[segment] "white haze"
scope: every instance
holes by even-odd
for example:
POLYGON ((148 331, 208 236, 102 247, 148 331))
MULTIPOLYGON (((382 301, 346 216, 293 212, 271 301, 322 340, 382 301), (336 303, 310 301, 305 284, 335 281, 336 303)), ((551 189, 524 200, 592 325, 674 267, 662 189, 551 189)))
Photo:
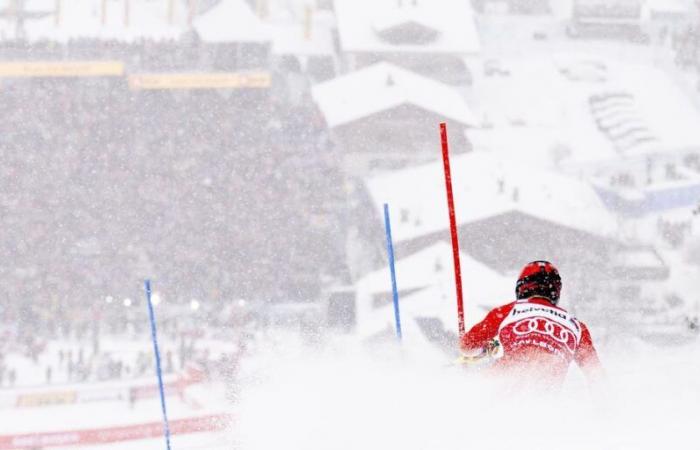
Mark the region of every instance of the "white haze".
POLYGON ((700 109, 700 0, 0 0, 0 443, 61 433, 61 439, 87 429, 84 450, 153 450, 165 448, 159 436, 135 439, 133 433, 163 420, 143 280, 151 279, 169 418, 173 422, 211 415, 234 415, 231 429, 174 434, 172 450, 700 450, 700 109), (455 333, 452 258, 439 129, 442 120, 448 124, 467 320, 481 320, 488 309, 511 300, 517 272, 528 260, 553 260, 562 272, 567 309, 589 325, 607 373, 607 382, 591 391, 578 370, 572 370, 557 397, 498 391, 492 380, 451 363, 456 356, 431 347, 434 335, 455 333), (367 343, 381 338, 392 315, 382 204, 390 204, 405 345, 367 343), (660 13, 619 27, 616 16, 637 3, 652 6, 660 13), (122 441, 106 443, 91 439, 123 426, 122 441), (180 392, 171 388, 192 370, 198 381, 180 392), (329 338, 288 332, 300 328, 322 329, 329 338), (113 76, 95 76, 93 62, 104 62, 113 76), (363 55, 369 37, 377 47, 363 55), (649 339, 677 342, 652 346, 649 339), (267 84, 248 73, 270 76, 267 84), (192 82, 208 89, 183 88, 192 82))
POLYGON ((319 351, 294 352, 283 346, 267 349, 264 360, 252 370, 256 374, 243 385, 241 402, 236 411, 235 436, 240 450, 260 450, 278 448, 293 450, 369 450, 373 449, 438 450, 467 449, 492 450, 520 449, 524 450, 593 449, 637 450, 670 448, 680 450, 697 449, 696 429, 700 418, 700 368, 698 347, 685 347, 666 350, 625 342, 623 352, 606 354, 607 382, 590 390, 580 373, 573 370, 559 395, 548 397, 520 392, 514 395, 495 391, 492 381, 441 360, 430 353, 419 354, 398 346, 370 350, 345 344, 319 351))

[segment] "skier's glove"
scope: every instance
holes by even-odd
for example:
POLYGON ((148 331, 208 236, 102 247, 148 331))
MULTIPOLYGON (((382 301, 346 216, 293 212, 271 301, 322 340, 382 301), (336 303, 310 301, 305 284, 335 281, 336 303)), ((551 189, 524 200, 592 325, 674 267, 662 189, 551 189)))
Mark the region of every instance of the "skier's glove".
POLYGON ((501 350, 501 346, 500 341, 496 338, 494 338, 487 342, 486 346, 484 348, 484 352, 491 358, 495 358, 499 356, 499 351, 501 350))
POLYGON ((500 356, 501 345, 498 339, 494 338, 494 339, 489 340, 483 348, 481 352, 475 355, 461 354, 456 363, 460 365, 473 366, 481 365, 492 361, 500 356))

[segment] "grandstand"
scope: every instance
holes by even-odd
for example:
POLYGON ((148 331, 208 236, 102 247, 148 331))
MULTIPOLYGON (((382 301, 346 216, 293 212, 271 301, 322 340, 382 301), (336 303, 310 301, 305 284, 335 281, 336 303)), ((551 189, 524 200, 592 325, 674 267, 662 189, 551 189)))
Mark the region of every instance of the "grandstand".
MULTIPOLYGON (((0 23, 7 32, 8 24, 23 17, 20 36, 9 33, 0 38, 0 101, 3 111, 0 127, 0 153, 2 157, 2 223, 0 279, 9 297, 26 299, 27 305, 11 302, 12 308, 30 307, 42 298, 74 305, 89 305, 106 298, 140 298, 138 279, 152 275, 172 301, 246 299, 269 302, 292 293, 299 300, 315 300, 320 292, 320 276, 337 273, 343 250, 335 242, 342 238, 337 201, 342 194, 334 159, 326 157, 329 151, 325 122, 312 103, 290 103, 287 74, 277 69, 277 60, 270 52, 270 41, 258 28, 236 35, 215 32, 216 10, 199 11, 188 29, 187 2, 173 2, 174 14, 155 14, 155 5, 167 6, 168 2, 147 2, 151 9, 141 11, 133 1, 130 20, 111 0, 102 14, 94 1, 81 17, 80 2, 57 2, 62 17, 21 15, 18 9, 34 7, 38 2, 16 2, 5 8, 0 23), (153 36, 152 23, 159 23, 166 32, 153 36), (37 21, 48 21, 46 26, 35 26, 37 21)), ((244 1, 224 0, 215 7, 252 12, 244 1)), ((200 2, 201 9, 214 2, 200 2)))

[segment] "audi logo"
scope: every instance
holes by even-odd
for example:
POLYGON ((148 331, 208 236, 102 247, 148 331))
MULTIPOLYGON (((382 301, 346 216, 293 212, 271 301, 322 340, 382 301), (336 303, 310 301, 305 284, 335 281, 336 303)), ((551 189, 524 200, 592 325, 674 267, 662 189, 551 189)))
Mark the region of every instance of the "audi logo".
POLYGON ((576 335, 571 331, 560 324, 545 318, 529 318, 518 321, 514 324, 512 329, 514 334, 520 336, 528 335, 534 333, 548 336, 565 346, 572 354, 576 351, 577 345, 576 335))

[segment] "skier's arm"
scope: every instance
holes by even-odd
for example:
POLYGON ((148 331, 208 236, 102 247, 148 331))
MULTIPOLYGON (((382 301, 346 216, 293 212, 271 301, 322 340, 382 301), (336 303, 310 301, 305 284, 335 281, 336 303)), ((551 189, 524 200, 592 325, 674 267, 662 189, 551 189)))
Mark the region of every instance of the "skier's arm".
POLYGON ((604 376, 604 372, 596 350, 593 344, 590 332, 585 324, 581 323, 582 332, 579 346, 574 356, 574 360, 584 373, 589 382, 596 382, 601 381, 604 376))
POLYGON ((488 343, 498 334, 500 325, 503 320, 513 308, 513 303, 491 310, 481 322, 475 325, 461 338, 460 347, 463 352, 472 352, 476 350, 482 350, 486 348, 488 343))

